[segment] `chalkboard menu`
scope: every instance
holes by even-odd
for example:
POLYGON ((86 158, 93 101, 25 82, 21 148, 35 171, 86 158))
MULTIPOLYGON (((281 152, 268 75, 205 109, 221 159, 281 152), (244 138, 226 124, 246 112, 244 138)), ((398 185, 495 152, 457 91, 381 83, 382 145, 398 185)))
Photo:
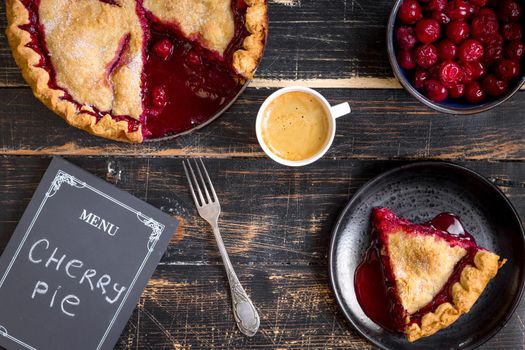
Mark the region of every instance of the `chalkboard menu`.
POLYGON ((59 158, 54 158, 44 176, 5 250, 0 257, 0 345, 9 349, 112 349, 123 329, 177 226, 176 220, 157 209, 96 177, 59 158))

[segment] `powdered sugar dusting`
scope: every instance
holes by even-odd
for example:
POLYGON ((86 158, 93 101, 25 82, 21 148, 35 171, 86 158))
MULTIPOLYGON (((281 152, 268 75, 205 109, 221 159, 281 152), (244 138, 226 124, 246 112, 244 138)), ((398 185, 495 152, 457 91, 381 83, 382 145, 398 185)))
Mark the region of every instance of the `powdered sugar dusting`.
POLYGON ((132 58, 128 64, 128 67, 131 72, 133 76, 140 77, 142 70, 142 54, 143 53, 139 52, 138 53, 132 56, 132 58))
POLYGON ((43 22, 44 30, 48 33, 50 33, 54 31, 58 24, 58 22, 55 17, 55 19, 49 20, 43 22))

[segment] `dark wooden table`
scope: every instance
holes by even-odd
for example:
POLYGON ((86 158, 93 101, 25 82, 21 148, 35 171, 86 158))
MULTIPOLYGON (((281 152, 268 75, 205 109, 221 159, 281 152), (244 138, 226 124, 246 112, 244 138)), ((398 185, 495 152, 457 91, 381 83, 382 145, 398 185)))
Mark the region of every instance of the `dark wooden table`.
MULTIPOLYGON (((525 92, 521 92, 502 106, 488 113, 463 117, 438 114, 420 104, 401 89, 392 75, 386 55, 385 26, 392 1, 322 0, 270 0, 270 37, 265 57, 254 81, 234 106, 218 120, 199 132, 167 142, 128 145, 99 139, 69 127, 34 98, 15 65, 5 39, 5 5, 1 4, 0 59, 0 226, 1 247, 5 245, 53 155, 60 155, 182 220, 182 225, 142 297, 117 345, 117 349, 233 349, 278 348, 301 349, 338 348, 364 349, 372 347, 354 332, 339 310, 329 286, 327 270, 327 250, 332 226, 339 212, 356 190, 368 180, 383 171, 407 162, 424 159, 448 160, 464 165, 488 177, 503 190, 525 219, 525 92), (297 83, 317 88, 333 103, 350 101, 354 114, 339 120, 335 144, 324 159, 311 166, 295 169, 282 167, 266 158, 257 144, 254 127, 256 113, 264 98, 276 88, 297 83), (231 311, 226 277, 210 228, 197 215, 182 173, 181 158, 204 156, 219 193, 224 212, 220 223, 226 244, 241 280, 260 310, 262 328, 254 338, 246 338, 236 329, 231 311)), ((525 305, 523 301, 505 328, 482 348, 488 349, 525 349, 525 305)))

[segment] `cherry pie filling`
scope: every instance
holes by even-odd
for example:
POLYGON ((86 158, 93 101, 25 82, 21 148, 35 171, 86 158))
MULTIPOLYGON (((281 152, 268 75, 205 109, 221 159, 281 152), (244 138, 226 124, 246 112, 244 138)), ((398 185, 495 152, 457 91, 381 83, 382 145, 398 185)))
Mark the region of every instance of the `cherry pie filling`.
POLYGON ((387 248, 382 246, 376 232, 372 232, 373 240, 363 261, 356 270, 355 281, 356 296, 365 314, 377 324, 388 330, 403 333, 407 325, 405 321, 406 316, 410 316, 410 324, 415 323, 421 325, 421 319, 425 314, 435 311, 441 303, 452 302, 451 288, 454 284, 459 281, 462 270, 468 265, 473 265, 474 257, 480 249, 473 238, 465 229, 458 217, 450 213, 441 213, 431 220, 419 226, 428 228, 435 234, 443 238, 452 245, 459 245, 466 249, 467 253, 456 265, 452 274, 447 282, 435 296, 432 301, 411 315, 403 308, 394 284, 394 276, 388 258, 380 254, 380 248, 387 248))
MULTIPOLYGON (((233 0, 231 5, 235 23, 235 33, 223 55, 204 47, 201 43, 199 37, 186 38, 176 24, 164 23, 144 8, 139 0, 136 8, 144 34, 143 54, 144 64, 141 78, 142 82, 142 98, 143 112, 138 120, 128 115, 116 115, 110 111, 102 111, 92 106, 93 112, 83 110, 99 120, 107 114, 117 121, 128 121, 128 132, 134 132, 141 126, 144 139, 162 137, 182 133, 206 122, 228 106, 231 101, 239 94, 245 82, 244 78, 236 73, 232 65, 233 53, 243 47, 243 39, 249 35, 245 25, 247 5, 243 0, 233 0)), ((67 90, 59 86, 46 43, 44 28, 39 19, 39 11, 40 0, 21 0, 30 14, 29 23, 19 27, 31 34, 31 40, 26 46, 32 49, 40 55, 40 61, 36 66, 47 71, 50 77, 48 84, 50 88, 63 91, 62 99, 69 101, 81 109, 82 103, 75 100, 67 90)), ((114 69, 119 66, 129 41, 129 36, 124 36, 114 58, 107 67, 107 75, 110 76, 114 69)), ((112 5, 119 6, 117 0, 99 0, 112 5)))

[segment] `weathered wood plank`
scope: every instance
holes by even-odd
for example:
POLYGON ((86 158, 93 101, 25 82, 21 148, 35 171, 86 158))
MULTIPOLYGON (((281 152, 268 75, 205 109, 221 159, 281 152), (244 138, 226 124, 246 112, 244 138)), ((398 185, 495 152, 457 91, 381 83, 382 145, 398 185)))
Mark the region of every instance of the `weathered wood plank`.
MULTIPOLYGON (((496 110, 472 116, 450 116, 433 112, 401 90, 379 90, 327 89, 321 90, 333 104, 349 100, 354 112, 349 116, 339 119, 336 139, 326 158, 349 159, 387 159, 391 158, 408 159, 424 158, 478 160, 525 160, 525 119, 522 114, 525 109, 525 92, 521 92, 496 110)), ((219 158, 242 157, 265 157, 257 142, 254 125, 259 106, 273 90, 267 89, 248 89, 231 109, 216 121, 198 132, 169 141, 149 143, 142 145, 131 145, 103 140, 70 127, 35 99, 28 88, 0 89, 3 101, 0 105, 0 154, 13 155, 48 155, 53 154, 74 155, 151 156, 167 156, 171 157, 194 155, 219 158)))
MULTIPOLYGON (((268 160, 205 160, 219 195, 223 211, 220 222, 224 239, 234 263, 249 266, 253 264, 268 266, 303 265, 325 266, 331 230, 339 213, 353 194, 368 180, 386 170, 404 162, 324 160, 302 169, 292 169, 281 167, 268 160)), ((96 158, 75 157, 70 158, 73 162, 172 215, 181 219, 182 225, 162 261, 166 264, 220 265, 221 261, 209 226, 199 218, 190 195, 180 159, 96 158)), ((31 157, 5 157, 0 159, 0 217, 0 242, 6 242, 23 212, 49 162, 49 158, 31 157)), ((525 162, 461 162, 490 178, 508 195, 522 217, 525 217, 525 162)))
POLYGON ((144 349, 196 349, 254 349, 259 348, 318 349, 327 348, 370 349, 371 347, 366 341, 357 336, 338 310, 327 280, 326 269, 317 267, 311 268, 288 267, 272 268, 243 268, 238 270, 242 281, 260 312, 261 320, 261 329, 254 338, 245 337, 236 330, 231 309, 228 289, 222 267, 182 267, 160 267, 144 293, 139 304, 121 337, 116 349, 133 349, 137 346, 144 349))
MULTIPOLYGON (((226 278, 221 266, 160 266, 151 280, 118 343, 116 349, 249 349, 372 349, 371 345, 358 335, 340 312, 328 282, 327 269, 323 267, 296 267, 292 266, 266 267, 255 266, 238 268, 240 278, 257 307, 261 317, 261 329, 255 337, 247 338, 236 329, 231 310, 226 278)), ((492 339, 479 349, 523 349, 525 307, 523 301, 506 326, 492 339)))

